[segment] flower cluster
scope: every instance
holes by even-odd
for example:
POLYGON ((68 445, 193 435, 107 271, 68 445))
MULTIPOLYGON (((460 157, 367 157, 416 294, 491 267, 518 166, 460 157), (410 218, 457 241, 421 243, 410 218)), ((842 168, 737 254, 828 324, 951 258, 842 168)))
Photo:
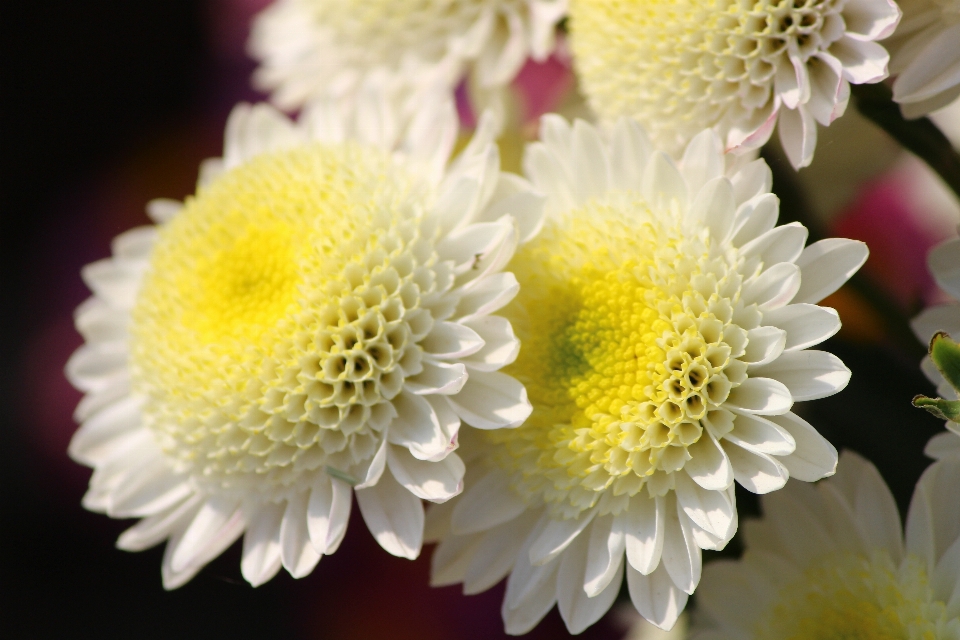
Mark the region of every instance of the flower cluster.
MULTIPOLYGON (((162 584, 177 589, 242 536, 241 575, 257 587, 284 569, 301 578, 341 545, 354 501, 377 542, 390 554, 415 560, 425 542, 435 542, 430 582, 479 593, 506 579, 502 616, 508 634, 526 634, 556 605, 570 633, 581 633, 608 612, 624 584, 635 611, 660 629, 672 629, 695 591, 699 599, 688 629, 695 639, 960 638, 960 519, 960 469, 960 363, 936 352, 922 364, 945 398, 916 400, 949 421, 926 449, 936 461, 919 480, 903 534, 894 501, 876 468, 855 453, 837 454, 802 404, 843 391, 852 373, 836 355, 815 348, 841 330, 839 313, 823 303, 858 271, 869 255, 865 243, 841 238, 814 239, 800 221, 781 225, 770 165, 755 154, 777 128, 788 162, 798 169, 813 161, 818 129, 845 114, 852 86, 886 80, 890 56, 880 41, 892 36, 893 95, 908 118, 926 113, 960 96, 960 9, 946 0, 897 6, 892 0, 649 0, 276 0, 254 23, 249 51, 261 63, 253 80, 276 104, 238 105, 226 124, 223 156, 203 163, 196 194, 182 202, 155 199, 147 208, 155 224, 118 235, 111 257, 86 266, 82 276, 94 294, 76 310, 76 325, 86 342, 67 363, 68 379, 85 393, 69 455, 94 470, 83 506, 119 518, 140 518, 117 542, 133 552, 165 542, 162 584), (505 115, 504 96, 526 62, 552 58, 575 72, 588 119, 544 115, 536 132, 518 129, 505 115), (744 521, 745 556, 704 565, 701 550, 723 550, 740 530, 736 486, 763 497, 764 519, 744 521), (515 143, 526 135, 520 175, 503 171, 497 139, 505 131, 515 143), (475 131, 461 130, 459 109, 477 115, 475 131)), ((960 299, 960 240, 934 250, 930 266, 942 288, 960 299)), ((960 304, 926 310, 913 324, 920 338, 960 332, 960 304)))

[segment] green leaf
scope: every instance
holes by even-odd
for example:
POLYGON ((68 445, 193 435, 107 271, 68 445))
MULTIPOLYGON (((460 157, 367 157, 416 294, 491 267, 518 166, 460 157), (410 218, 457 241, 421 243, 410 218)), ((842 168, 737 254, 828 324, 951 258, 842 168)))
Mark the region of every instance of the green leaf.
POLYGON ((355 486, 360 483, 360 480, 345 472, 328 465, 325 468, 326 473, 332 477, 338 479, 347 483, 351 486, 355 486))
POLYGON ((960 345, 951 339, 949 335, 943 332, 938 332, 933 337, 930 344, 930 353, 932 360, 947 382, 960 394, 960 345))
POLYGON ((924 409, 940 419, 956 422, 960 422, 960 401, 951 401, 938 398, 929 398, 918 394, 912 401, 913 406, 924 409))

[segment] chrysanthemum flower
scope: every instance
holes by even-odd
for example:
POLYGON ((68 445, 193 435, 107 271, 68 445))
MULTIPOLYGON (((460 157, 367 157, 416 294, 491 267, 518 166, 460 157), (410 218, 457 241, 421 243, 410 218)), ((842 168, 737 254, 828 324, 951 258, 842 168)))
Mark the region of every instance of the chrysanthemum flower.
POLYGON ((120 537, 118 547, 137 551, 168 540, 161 573, 167 589, 181 585, 243 534, 242 574, 254 586, 269 580, 283 565, 295 578, 308 574, 324 554, 333 554, 343 538, 354 493, 370 532, 391 554, 413 558, 420 552, 424 517, 421 498, 441 502, 460 492, 464 466, 455 452, 461 420, 486 429, 518 425, 531 411, 521 384, 497 370, 514 359, 518 345, 507 320, 492 314, 516 295, 516 277, 502 270, 519 241, 536 232, 540 199, 521 178, 500 173, 489 118, 455 162, 446 166, 458 125, 453 104, 441 99, 408 126, 400 126, 380 96, 372 95, 353 119, 324 104, 295 125, 268 106, 237 107, 227 125, 224 158, 205 164, 196 196, 183 202, 155 201, 149 210, 158 226, 134 229, 116 238, 111 258, 86 266, 82 276, 95 294, 78 309, 75 323, 87 341, 66 365, 70 380, 86 394, 75 415, 83 423, 71 442, 70 455, 95 469, 84 506, 119 518, 144 518, 120 537))
MULTIPOLYGON (((933 249, 928 256, 928 264, 930 271, 939 287, 956 299, 960 299, 960 238, 953 238, 942 243, 933 249)), ((960 304, 956 301, 930 307, 918 315, 911 323, 913 329, 918 338, 926 344, 938 332, 945 332, 955 339, 960 337, 960 304)), ((960 424, 948 420, 945 424, 948 431, 935 435, 929 442, 924 453, 936 459, 951 456, 960 457, 960 424)), ((959 400, 960 396, 954 388, 944 379, 928 354, 921 363, 921 369, 930 381, 937 385, 937 392, 940 397, 950 400, 959 400)))
POLYGON ((452 91, 466 73, 474 96, 481 105, 497 102, 498 92, 512 81, 528 57, 544 61, 555 48, 555 26, 566 14, 568 0, 278 0, 255 20, 250 45, 251 54, 262 63, 255 76, 256 85, 273 92, 273 100, 283 108, 297 108, 320 93, 349 99, 369 74, 384 72, 412 93, 417 104, 417 87, 440 85, 452 91))
POLYGON ((816 142, 816 122, 827 125, 844 113, 849 97, 849 84, 876 83, 887 76, 888 53, 876 41, 892 34, 901 13, 892 0, 798 0, 750 2, 727 0, 705 3, 692 0, 670 0, 662 2, 622 2, 611 0, 571 0, 570 25, 575 66, 589 102, 604 123, 612 123, 621 116, 635 117, 648 129, 658 146, 676 155, 704 128, 715 128, 730 148, 753 149, 767 141, 777 121, 782 145, 795 168, 810 164, 816 142))
POLYGON ((901 104, 901 108, 906 117, 920 117, 947 105, 960 96, 960 0, 902 0, 903 20, 890 44, 892 54, 891 73, 897 76, 893 86, 894 100, 901 104))
POLYGON ((809 481, 834 473, 837 452, 814 428, 790 411, 794 403, 829 396, 846 386, 850 372, 833 354, 807 349, 833 335, 841 326, 836 311, 814 304, 843 284, 868 256, 864 244, 836 238, 804 247, 808 231, 797 222, 776 228, 778 200, 770 191, 770 172, 764 161, 753 161, 726 178, 724 149, 715 133, 706 131, 692 140, 679 165, 651 147, 638 125, 621 120, 607 143, 590 124, 545 116, 539 142, 529 146, 524 165, 535 186, 547 195, 547 221, 539 236, 520 249, 510 265, 522 287, 517 299, 505 310, 523 344, 518 360, 506 370, 524 383, 535 409, 520 429, 477 434, 461 441, 469 470, 463 496, 428 513, 428 537, 441 540, 432 560, 435 585, 463 582, 466 593, 483 591, 509 573, 503 615, 509 634, 530 630, 556 602, 570 632, 582 632, 611 606, 625 574, 636 610, 660 627, 670 628, 701 578, 701 549, 723 548, 737 529, 734 481, 759 494, 780 489, 790 476, 809 481))
POLYGON ((762 499, 764 519, 744 522, 745 555, 739 561, 719 560, 705 567, 690 637, 699 640, 818 640, 846 638, 924 640, 960 640, 960 520, 955 516, 960 499, 960 464, 935 463, 924 473, 915 490, 904 533, 894 499, 874 466, 855 454, 843 452, 836 476, 814 486, 793 484, 784 491, 762 499))

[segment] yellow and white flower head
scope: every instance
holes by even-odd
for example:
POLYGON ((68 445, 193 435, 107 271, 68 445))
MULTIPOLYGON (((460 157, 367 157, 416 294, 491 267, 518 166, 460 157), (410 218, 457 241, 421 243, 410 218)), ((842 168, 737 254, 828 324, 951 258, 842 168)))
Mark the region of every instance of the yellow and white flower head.
POLYGON ((891 73, 897 76, 893 86, 894 100, 901 104, 901 109, 907 117, 919 117, 946 106, 960 96, 960 0, 902 0, 903 20, 890 44, 892 56, 891 63, 891 73))
POLYGON ((420 498, 443 502, 461 491, 464 466, 455 452, 461 421, 486 429, 515 426, 531 413, 522 384, 497 370, 513 360, 519 346, 507 320, 493 314, 517 293, 517 279, 502 269, 520 241, 536 232, 543 202, 521 178, 500 173, 492 121, 485 117, 475 138, 450 166, 446 163, 458 130, 453 103, 440 99, 405 126, 393 117, 382 96, 372 95, 355 116, 343 117, 332 104, 318 106, 296 125, 267 105, 236 107, 227 125, 224 158, 206 163, 196 195, 182 203, 155 201, 149 209, 158 226, 133 229, 115 239, 112 257, 85 267, 83 277, 94 293, 76 312, 76 325, 87 341, 67 363, 68 378, 86 394, 75 415, 83 423, 71 442, 70 455, 95 469, 84 506, 120 518, 144 518, 118 539, 120 549, 140 550, 168 540, 161 573, 167 589, 181 585, 243 534, 242 575, 255 586, 269 580, 283 565, 295 578, 308 574, 324 554, 334 553, 343 538, 354 493, 370 532, 391 554, 413 558, 420 552, 424 517, 420 498))
POLYGON ((296 109, 318 95, 333 95, 348 102, 369 75, 382 74, 405 89, 415 105, 420 103, 419 87, 440 85, 451 92, 466 74, 474 97, 482 104, 497 105, 499 92, 513 80, 528 57, 544 61, 556 47, 555 31, 558 23, 567 13, 567 0, 278 0, 255 19, 249 47, 252 55, 262 63, 254 78, 256 84, 273 93, 273 101, 283 108, 296 109))
POLYGON ((466 593, 482 591, 509 574, 502 612, 508 633, 526 633, 557 603, 571 633, 583 631, 612 605, 625 573, 635 607, 646 618, 664 629, 672 626, 701 577, 701 549, 722 549, 737 529, 734 481, 759 494, 777 490, 792 476, 809 482, 834 473, 837 451, 791 409, 794 403, 833 395, 848 383, 850 372, 833 354, 807 349, 833 335, 841 326, 836 311, 814 304, 843 284, 867 258, 864 244, 844 239, 824 240, 804 248, 808 231, 798 223, 776 227, 779 202, 771 192, 770 170, 760 159, 726 175, 722 141, 709 129, 694 138, 679 164, 653 148, 634 121, 620 120, 607 141, 592 125, 544 116, 540 141, 529 146, 523 164, 535 187, 547 196, 547 221, 537 237, 518 251, 510 266, 522 286, 516 300, 505 310, 523 344, 518 360, 505 370, 525 384, 534 412, 519 429, 464 435, 461 451, 469 468, 463 496, 428 513, 428 537, 441 541, 433 558, 433 583, 463 582, 466 593))
POLYGON ((850 95, 849 84, 875 83, 887 77, 888 53, 876 41, 892 34, 901 14, 893 0, 803 0, 747 2, 728 0, 705 3, 694 0, 631 1, 605 0, 571 0, 570 27, 575 66, 589 102, 602 121, 610 124, 620 117, 636 117, 648 130, 659 147, 677 155, 702 128, 715 128, 729 149, 754 149, 767 141, 776 123, 783 146, 795 169, 811 163, 816 142, 816 122, 827 125, 844 113, 850 95))
POLYGON ((832 640, 849 639, 960 640, 960 522, 955 505, 960 504, 960 463, 935 463, 924 473, 915 489, 904 532, 894 499, 874 465, 855 454, 843 452, 836 476, 814 486, 791 483, 784 491, 762 498, 763 518, 745 522, 743 529, 746 550, 740 561, 720 560, 707 564, 697 596, 697 607, 690 637, 695 640, 832 640))
MULTIPOLYGON (((938 286, 956 300, 960 300, 960 238, 954 238, 944 242, 932 249, 928 257, 929 269, 938 286)), ((911 323, 914 332, 924 344, 928 344, 937 332, 945 332, 955 339, 960 338, 960 302, 954 301, 933 306, 920 313, 911 323)), ((938 460, 945 457, 956 457, 960 460, 960 424, 949 420, 945 423, 947 431, 933 436, 928 443, 924 453, 938 460)), ((937 393, 940 397, 951 400, 960 399, 956 391, 943 377, 928 354, 921 363, 921 369, 930 381, 937 385, 937 393)))

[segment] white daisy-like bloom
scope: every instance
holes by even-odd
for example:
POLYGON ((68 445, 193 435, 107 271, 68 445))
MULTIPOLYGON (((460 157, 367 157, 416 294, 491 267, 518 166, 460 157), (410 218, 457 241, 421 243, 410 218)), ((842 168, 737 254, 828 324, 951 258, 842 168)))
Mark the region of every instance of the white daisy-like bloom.
POLYGON ((370 74, 385 73, 406 89, 414 106, 421 104, 419 87, 441 85, 451 92, 465 75, 468 79, 472 96, 479 106, 499 107, 501 93, 515 77, 529 56, 541 62, 550 55, 556 46, 555 27, 566 14, 568 0, 278 0, 255 19, 248 50, 262 64, 253 77, 256 85, 272 93, 273 102, 285 109, 296 109, 318 95, 332 95, 348 102, 370 74))
POLYGON ((611 124, 621 117, 636 117, 648 130, 659 147, 676 155, 704 128, 715 128, 730 149, 754 149, 768 141, 776 123, 785 152, 796 169, 807 165, 812 161, 817 135, 816 122, 826 126, 845 112, 850 93, 849 84, 876 83, 887 77, 888 53, 877 41, 892 34, 901 14, 893 0, 764 0, 760 2, 676 0, 660 2, 622 2, 614 0, 571 0, 570 27, 575 67, 590 105, 604 123, 611 124))
POLYGON ((960 638, 960 522, 956 506, 960 503, 960 463, 935 463, 923 474, 915 490, 907 518, 905 536, 894 499, 876 468, 857 454, 843 452, 836 476, 814 486, 792 483, 784 491, 762 498, 763 518, 744 522, 743 533, 746 550, 740 561, 718 560, 705 567, 690 637, 695 640, 837 640, 858 638, 874 640, 956 640, 960 638))
MULTIPOLYGON (((928 267, 938 286, 956 300, 960 300, 960 238, 952 238, 933 248, 928 256, 928 267)), ((937 332, 944 332, 956 339, 960 339, 960 302, 953 301, 927 308, 911 321, 911 325, 918 338, 927 345, 937 332)), ((947 431, 933 436, 926 446, 925 453, 937 460, 946 457, 960 457, 960 424, 949 420, 945 423, 947 431)), ((928 354, 921 362, 921 368, 926 377, 937 386, 937 393, 940 397, 951 400, 960 399, 956 390, 945 380, 928 354)))
POLYGON ((919 117, 946 106, 960 96, 960 0, 901 0, 900 5, 903 11, 903 20, 890 44, 892 56, 890 65, 892 74, 896 76, 893 86, 894 100, 899 103, 905 116, 909 118, 919 117))
POLYGON ((465 593, 481 592, 509 574, 502 612, 508 634, 526 633, 556 604, 570 632, 579 634, 609 609, 625 576, 637 612, 663 629, 672 627, 701 577, 701 549, 722 549, 737 530, 734 482, 763 494, 783 487, 790 476, 809 482, 834 473, 837 451, 809 424, 790 411, 794 403, 829 396, 846 386, 851 372, 831 353, 807 349, 833 335, 841 325, 836 311, 815 304, 842 285, 867 259, 865 244, 845 239, 826 239, 804 248, 808 231, 798 223, 776 227, 779 201, 771 192, 771 173, 762 159, 747 163, 727 178, 721 140, 709 129, 693 139, 679 164, 651 146, 638 124, 622 119, 608 141, 588 123, 544 116, 540 142, 528 146, 524 166, 535 187, 547 196, 547 220, 538 237, 519 249, 510 265, 522 287, 516 300, 503 310, 523 343, 520 356, 506 371, 525 384, 534 411, 520 428, 463 435, 461 452, 468 467, 465 494, 428 512, 428 539, 440 540, 433 557, 433 584, 463 583, 465 593))
POLYGON ((421 548, 424 514, 421 500, 444 501, 461 491, 464 465, 455 452, 461 420, 483 429, 516 426, 532 411, 521 383, 497 370, 512 361, 519 347, 508 321, 493 313, 514 297, 519 287, 513 274, 502 271, 518 243, 536 233, 543 201, 522 178, 500 173, 492 120, 485 118, 472 142, 448 165, 458 126, 453 103, 440 99, 403 127, 382 97, 374 92, 355 115, 343 116, 333 105, 319 105, 296 125, 267 105, 237 107, 228 121, 223 158, 205 163, 196 195, 183 202, 154 201, 148 209, 157 226, 134 229, 115 238, 112 257, 86 266, 82 275, 94 294, 76 310, 76 325, 87 341, 66 365, 71 382, 86 393, 75 414, 82 424, 69 446, 72 458, 95 469, 83 505, 117 518, 143 518, 119 538, 118 547, 135 552, 168 541, 162 565, 163 585, 178 588, 243 534, 242 574, 253 586, 266 582, 283 566, 295 578, 308 574, 324 554, 334 553, 344 536, 354 494, 369 530, 384 549, 397 556, 416 558, 421 548))

